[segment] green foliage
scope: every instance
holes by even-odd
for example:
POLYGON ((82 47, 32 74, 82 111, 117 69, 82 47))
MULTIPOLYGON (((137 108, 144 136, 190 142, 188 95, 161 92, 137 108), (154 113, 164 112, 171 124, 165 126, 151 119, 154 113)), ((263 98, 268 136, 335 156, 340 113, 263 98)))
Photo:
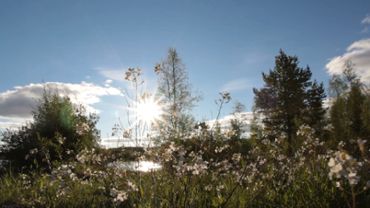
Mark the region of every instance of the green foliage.
POLYGON ((98 118, 93 115, 86 116, 83 107, 75 107, 68 98, 59 97, 56 93, 52 95, 45 92, 37 108, 33 113, 33 122, 21 127, 16 131, 9 130, 3 133, 2 137, 3 143, 1 146, 1 154, 8 164, 8 165, 16 170, 41 169, 50 171, 54 163, 65 161, 74 158, 76 154, 85 148, 91 148, 96 146, 99 136, 99 132, 95 127, 98 118))

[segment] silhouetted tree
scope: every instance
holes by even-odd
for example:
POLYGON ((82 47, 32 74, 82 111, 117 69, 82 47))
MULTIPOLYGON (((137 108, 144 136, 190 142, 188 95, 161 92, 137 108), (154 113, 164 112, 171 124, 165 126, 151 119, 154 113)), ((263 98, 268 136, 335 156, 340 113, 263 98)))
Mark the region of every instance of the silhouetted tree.
POLYGON ((322 99, 325 97, 324 92, 323 85, 310 81, 312 74, 309 67, 303 68, 298 66, 299 62, 297 56, 288 56, 281 49, 279 55, 275 57, 275 66, 273 70, 270 70, 268 74, 262 73, 262 76, 265 83, 264 87, 260 89, 254 89, 255 97, 255 105, 256 113, 262 116, 264 135, 271 139, 276 138, 282 134, 286 136, 288 153, 292 153, 296 140, 296 133, 300 125, 305 124, 310 124, 313 128, 317 127, 323 116, 324 110, 322 107, 322 99), (317 115, 309 116, 312 110, 317 115))

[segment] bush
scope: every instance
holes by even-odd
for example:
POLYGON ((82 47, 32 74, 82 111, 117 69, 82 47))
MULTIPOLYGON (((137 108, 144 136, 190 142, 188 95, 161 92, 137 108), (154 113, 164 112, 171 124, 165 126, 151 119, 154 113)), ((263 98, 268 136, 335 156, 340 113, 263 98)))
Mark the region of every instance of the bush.
POLYGON ((37 108, 33 113, 33 122, 21 127, 16 131, 7 130, 2 135, 3 144, 0 147, 2 157, 6 162, 5 166, 11 167, 12 169, 17 171, 35 169, 50 171, 53 164, 68 160, 75 157, 82 149, 96 147, 99 136, 99 131, 94 127, 97 121, 97 117, 93 115, 86 116, 84 108, 81 106, 78 107, 73 105, 68 97, 60 97, 56 94, 51 94, 45 92, 37 108))

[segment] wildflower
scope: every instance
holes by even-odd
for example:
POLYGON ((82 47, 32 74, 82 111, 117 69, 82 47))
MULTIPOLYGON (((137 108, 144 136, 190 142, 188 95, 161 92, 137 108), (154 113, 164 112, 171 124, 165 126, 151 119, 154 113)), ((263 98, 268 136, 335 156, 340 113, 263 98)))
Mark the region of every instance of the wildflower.
POLYGON ((357 162, 354 158, 345 152, 341 151, 337 151, 336 153, 335 151, 334 157, 330 158, 328 163, 329 169, 330 167, 329 178, 332 179, 334 175, 337 179, 343 178, 347 179, 350 185, 357 185, 361 177, 357 175, 358 170, 359 170, 362 165, 362 163, 361 162, 357 162))
POLYGON ((66 137, 63 137, 59 136, 58 135, 57 140, 59 144, 63 144, 66 139, 66 137))
POLYGON ((77 161, 81 162, 79 163, 84 163, 86 160, 87 159, 85 154, 83 153, 85 152, 82 152, 76 156, 77 161))
POLYGON ((206 192, 207 191, 211 191, 212 189, 212 185, 208 185, 206 186, 205 187, 206 192))
POLYGON ((38 151, 38 149, 36 148, 32 149, 31 149, 29 153, 32 155, 32 154, 36 154, 38 151))
POLYGON ((111 196, 114 197, 113 200, 113 202, 118 203, 118 204, 123 202, 127 200, 128 196, 128 194, 124 191, 117 190, 116 188, 112 188, 111 192, 111 196))
POLYGON ((341 149, 347 144, 343 141, 340 141, 338 144, 339 149, 341 149))
POLYGON ((340 152, 339 157, 340 155, 340 159, 343 161, 350 160, 353 158, 351 156, 344 152, 340 152))
POLYGON ((224 185, 218 185, 216 188, 217 191, 220 191, 224 189, 225 188, 224 185))
POLYGON ((282 161, 282 160, 286 159, 286 156, 281 154, 279 154, 277 158, 278 161, 282 161))
POLYGON ((229 145, 225 145, 221 147, 216 147, 215 149, 215 153, 220 153, 224 151, 226 149, 230 147, 229 145))
POLYGON ((338 174, 340 178, 340 175, 338 173, 343 170, 343 168, 341 164, 336 164, 336 165, 332 167, 331 172, 335 174, 338 174))
POLYGON ((130 181, 127 181, 127 184, 130 188, 131 189, 134 191, 138 191, 138 189, 136 185, 130 181))
POLYGON ((330 167, 334 167, 335 165, 335 160, 332 158, 331 157, 328 163, 329 168, 330 167))
POLYGON ((158 63, 155 67, 154 72, 157 74, 159 74, 161 70, 161 65, 159 64, 158 63))
POLYGON ((234 153, 232 156, 232 160, 235 162, 239 162, 241 158, 241 154, 239 153, 234 153))
POLYGON ((231 100, 231 96, 229 92, 225 91, 223 92, 218 93, 221 95, 221 99, 226 103, 227 103, 231 100))
POLYGON ((260 142, 262 142, 262 144, 266 145, 270 144, 270 141, 268 139, 264 139, 260 142))
POLYGON ((365 151, 365 146, 366 140, 358 139, 357 142, 361 152, 364 153, 365 151))
POLYGON ((352 172, 348 174, 348 178, 350 185, 355 185, 359 182, 360 178, 361 177, 357 176, 357 174, 353 172, 352 172))
POLYGON ((116 198, 115 196, 114 202, 116 202, 120 203, 125 201, 126 199, 127 201, 128 196, 126 192, 122 191, 120 191, 119 193, 118 191, 116 198))

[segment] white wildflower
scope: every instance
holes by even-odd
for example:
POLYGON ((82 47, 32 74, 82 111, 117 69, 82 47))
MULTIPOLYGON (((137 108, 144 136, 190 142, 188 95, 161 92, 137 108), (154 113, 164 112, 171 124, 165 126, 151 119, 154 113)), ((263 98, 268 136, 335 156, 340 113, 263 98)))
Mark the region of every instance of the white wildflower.
POLYGON ((351 185, 355 185, 358 184, 359 181, 360 179, 359 175, 358 177, 356 173, 352 172, 348 174, 348 180, 351 185))
POLYGON ((232 156, 232 160, 235 162, 239 162, 241 158, 241 154, 239 153, 234 153, 232 156))
POLYGON ((131 190, 136 191, 138 191, 138 189, 136 185, 130 181, 127 181, 127 185, 129 186, 131 190))

